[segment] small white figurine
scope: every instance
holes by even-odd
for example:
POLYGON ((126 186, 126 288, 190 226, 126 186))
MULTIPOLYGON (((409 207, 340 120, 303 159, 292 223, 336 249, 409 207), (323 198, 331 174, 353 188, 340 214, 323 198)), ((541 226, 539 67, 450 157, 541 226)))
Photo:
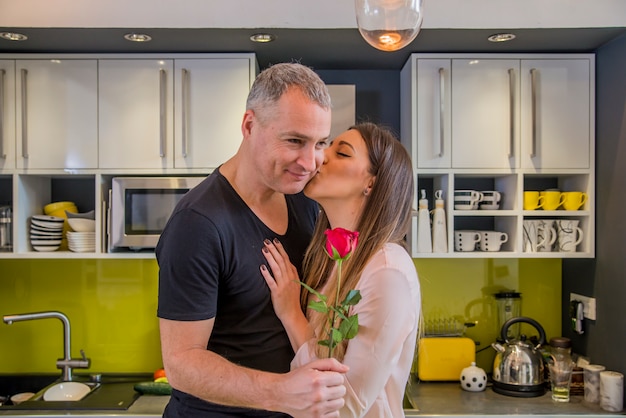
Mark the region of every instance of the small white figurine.
POLYGON ((463 369, 461 373, 460 379, 460 383, 463 390, 474 392, 479 392, 485 390, 487 385, 487 377, 485 371, 481 368, 477 367, 475 362, 472 362, 470 366, 463 369))

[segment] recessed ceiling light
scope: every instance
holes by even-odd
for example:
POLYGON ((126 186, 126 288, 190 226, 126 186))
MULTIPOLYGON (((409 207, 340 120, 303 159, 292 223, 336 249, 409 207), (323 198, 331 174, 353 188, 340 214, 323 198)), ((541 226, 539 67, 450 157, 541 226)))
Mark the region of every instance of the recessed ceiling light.
POLYGON ((124 35, 124 38, 129 41, 136 42, 148 42, 152 39, 150 35, 139 33, 129 33, 124 35))
POLYGON ((489 42, 504 42, 509 41, 515 39, 515 35, 511 33, 497 33, 499 34, 494 34, 488 37, 489 42))
POLYGON ((0 38, 1 38, 12 41, 23 41, 28 39, 29 38, 25 35, 20 33, 10 32, 1 32, 0 34, 0 38))
POLYGON ((265 33, 260 33, 250 36, 250 40, 254 42, 261 43, 266 43, 274 41, 276 38, 274 35, 265 33))

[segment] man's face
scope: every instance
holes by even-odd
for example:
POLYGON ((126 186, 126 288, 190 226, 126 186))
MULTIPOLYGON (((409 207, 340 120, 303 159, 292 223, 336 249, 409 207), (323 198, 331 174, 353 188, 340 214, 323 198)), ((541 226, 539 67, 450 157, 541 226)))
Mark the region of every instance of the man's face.
POLYGON ((331 121, 331 110, 323 108, 306 98, 298 89, 292 88, 285 93, 273 108, 259 109, 256 114, 248 110, 244 119, 244 137, 247 133, 253 154, 250 159, 254 162, 262 186, 286 194, 292 194, 300 192, 317 171, 324 159, 324 149, 328 146, 331 121))

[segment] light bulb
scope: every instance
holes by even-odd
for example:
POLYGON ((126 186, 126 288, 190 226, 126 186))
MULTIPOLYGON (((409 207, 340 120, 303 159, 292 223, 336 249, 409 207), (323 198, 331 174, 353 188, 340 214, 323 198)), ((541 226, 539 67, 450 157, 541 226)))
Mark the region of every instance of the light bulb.
POLYGON ((422 0, 355 0, 355 6, 358 29, 364 39, 372 46, 383 51, 395 51, 404 47, 414 40, 420 30, 423 18, 422 0))

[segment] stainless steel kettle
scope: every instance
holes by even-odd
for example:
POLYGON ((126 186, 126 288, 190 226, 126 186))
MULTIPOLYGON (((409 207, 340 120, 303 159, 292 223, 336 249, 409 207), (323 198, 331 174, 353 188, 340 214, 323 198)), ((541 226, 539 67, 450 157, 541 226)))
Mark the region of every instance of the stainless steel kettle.
POLYGON ((501 332, 501 337, 505 344, 496 343, 492 344, 497 353, 494 360, 493 373, 493 389, 495 393, 518 397, 534 397, 545 394, 544 379, 544 361, 539 349, 546 341, 545 331, 537 321, 527 317, 514 317, 504 323, 501 332), (508 328, 515 323, 528 323, 539 331, 539 343, 535 346, 526 341, 526 336, 522 334, 518 340, 507 340, 507 334, 508 328))

